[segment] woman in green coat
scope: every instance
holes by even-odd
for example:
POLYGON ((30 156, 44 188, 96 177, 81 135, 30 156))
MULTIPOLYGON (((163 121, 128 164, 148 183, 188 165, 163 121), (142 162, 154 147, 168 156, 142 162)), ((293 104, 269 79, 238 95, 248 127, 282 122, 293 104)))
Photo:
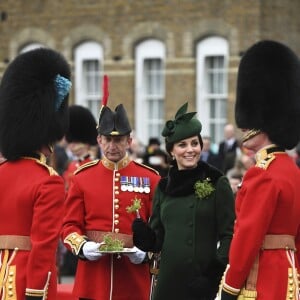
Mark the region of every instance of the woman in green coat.
POLYGON ((217 169, 199 160, 202 147, 201 131, 202 125, 195 116, 195 112, 187 113, 187 102, 177 112, 174 120, 167 121, 162 133, 166 141, 166 149, 173 159, 172 165, 166 178, 161 179, 155 193, 152 216, 149 223, 137 218, 132 225, 134 242, 137 247, 145 251, 161 253, 158 278, 152 299, 157 300, 211 300, 215 299, 220 281, 228 261, 228 254, 233 230, 234 216, 234 197, 228 179, 217 169))

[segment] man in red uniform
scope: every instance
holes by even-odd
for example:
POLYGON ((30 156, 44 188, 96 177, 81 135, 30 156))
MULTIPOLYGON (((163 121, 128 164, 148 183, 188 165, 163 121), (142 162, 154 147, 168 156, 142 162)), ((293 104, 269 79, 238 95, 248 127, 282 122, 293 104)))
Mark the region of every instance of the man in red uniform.
POLYGON ((255 152, 256 164, 246 172, 236 198, 236 213, 237 217, 234 230, 234 234, 230 249, 229 264, 223 278, 221 296, 221 300, 240 299, 275 300, 299 299, 299 274, 300 232, 300 172, 295 163, 284 150, 293 148, 300 139, 300 65, 298 57, 286 46, 280 43, 272 41, 262 41, 253 45, 244 55, 239 66, 237 90, 236 111, 236 124, 244 131, 243 142, 244 147, 255 152))
POLYGON ((50 167, 46 163, 46 156, 50 155, 53 144, 64 136, 67 126, 68 116, 67 103, 69 91, 71 86, 70 77, 70 69, 65 59, 58 53, 50 49, 40 48, 19 55, 7 68, 2 79, 0 87, 0 150, 6 160, 0 164, 0 299, 6 299, 29 300, 56 299, 57 276, 56 263, 56 252, 62 220, 62 208, 65 195, 63 179, 50 167))
MULTIPOLYGON (((98 147, 97 140, 97 128, 96 130, 97 122, 89 109, 80 105, 71 105, 69 108, 69 125, 68 130, 65 136, 65 140, 68 144, 67 146, 74 158, 66 161, 66 168, 62 174, 65 182, 65 188, 68 190, 71 178, 76 170, 82 165, 96 159, 91 152, 91 147, 98 147)), ((66 250, 66 249, 61 242, 58 249, 58 263, 60 267, 60 275, 74 275, 76 271, 77 259, 72 253, 66 250)))
POLYGON ((69 116, 70 114, 69 128, 67 133, 65 137, 68 144, 68 147, 74 156, 75 158, 70 161, 63 175, 65 181, 66 189, 69 189, 70 179, 74 172, 82 165, 95 159, 92 154, 91 147, 97 145, 97 135, 96 122, 92 114, 89 109, 79 105, 73 105, 69 107, 69 116))
POLYGON ((146 253, 133 246, 131 224, 136 217, 135 213, 129 213, 126 208, 132 205, 134 199, 138 199, 142 205, 138 213, 145 219, 149 218, 152 206, 152 199, 156 185, 160 177, 155 170, 130 160, 127 151, 130 146, 132 139, 130 135, 131 129, 124 107, 120 103, 113 113, 107 105, 103 107, 100 114, 97 139, 102 153, 102 159, 83 165, 72 178, 65 207, 65 215, 63 223, 62 238, 67 248, 79 257, 73 292, 79 299, 116 300, 126 299, 135 300, 148 300, 150 287, 149 265, 145 263, 146 253), (129 248, 129 252, 120 255, 100 253, 99 248, 103 239, 108 234, 124 242, 124 247, 129 248))

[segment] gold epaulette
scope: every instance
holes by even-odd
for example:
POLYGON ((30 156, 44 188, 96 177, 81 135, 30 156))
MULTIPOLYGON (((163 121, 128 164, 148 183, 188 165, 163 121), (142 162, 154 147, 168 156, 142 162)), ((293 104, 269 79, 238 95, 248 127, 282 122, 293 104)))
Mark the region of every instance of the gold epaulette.
POLYGON ((158 176, 159 174, 159 172, 153 168, 149 166, 143 164, 136 161, 133 161, 134 163, 147 169, 157 174, 158 176))
POLYGON ((57 176, 58 174, 55 169, 46 164, 47 159, 46 159, 45 155, 41 154, 40 153, 40 157, 39 159, 34 157, 23 157, 24 159, 28 159, 33 160, 38 164, 42 166, 48 170, 50 176, 57 176))
POLYGON ((257 167, 258 167, 265 170, 268 168, 272 161, 273 162, 275 160, 276 156, 275 157, 274 153, 271 153, 261 159, 257 161, 256 166, 257 167))
POLYGON ((88 162, 84 164, 79 167, 78 168, 74 173, 75 174, 79 173, 80 172, 85 169, 86 169, 90 167, 98 164, 100 160, 98 159, 96 160, 95 160, 88 162))
POLYGON ((271 163, 275 160, 276 156, 275 154, 281 154, 285 153, 284 149, 274 144, 271 144, 258 151, 255 155, 256 162, 256 167, 258 167, 265 170, 269 167, 271 163))
POLYGON ((58 174, 55 169, 51 167, 42 161, 37 159, 35 159, 36 162, 40 165, 41 165, 46 168, 49 172, 50 176, 53 176, 58 175, 58 174))

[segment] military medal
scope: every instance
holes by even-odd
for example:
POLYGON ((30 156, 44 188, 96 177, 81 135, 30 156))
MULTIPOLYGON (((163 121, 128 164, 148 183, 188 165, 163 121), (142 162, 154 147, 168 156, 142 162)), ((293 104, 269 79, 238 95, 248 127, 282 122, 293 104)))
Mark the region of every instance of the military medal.
POLYGON ((143 193, 144 191, 142 179, 143 178, 139 177, 139 193, 143 193))
POLYGON ((132 177, 133 187, 133 191, 135 192, 139 192, 139 182, 138 177, 132 177))
POLYGON ((121 191, 127 191, 128 189, 128 177, 126 176, 121 176, 120 182, 121 186, 121 191))
POLYGON ((128 181, 128 185, 127 190, 130 192, 134 191, 133 190, 133 177, 130 177, 128 181))
POLYGON ((150 181, 148 177, 143 177, 143 181, 144 191, 146 193, 150 193, 150 181))

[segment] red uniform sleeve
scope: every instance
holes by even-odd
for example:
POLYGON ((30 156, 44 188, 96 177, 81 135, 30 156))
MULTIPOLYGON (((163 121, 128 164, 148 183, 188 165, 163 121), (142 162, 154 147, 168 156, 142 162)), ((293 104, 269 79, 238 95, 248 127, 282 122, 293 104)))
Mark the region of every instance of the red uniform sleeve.
POLYGON ((61 237, 64 242, 65 246, 75 254, 78 254, 82 245, 84 242, 83 235, 85 234, 84 219, 85 218, 84 214, 85 210, 84 203, 84 197, 83 193, 80 189, 76 183, 76 178, 74 175, 71 180, 71 183, 67 198, 64 205, 64 212, 63 225, 61 233, 61 237), (73 240, 73 238, 68 238, 73 233, 77 233, 73 240), (69 242, 65 242, 67 237, 69 242), (72 245, 69 243, 75 243, 72 245))
POLYGON ((49 176, 38 185, 36 189, 36 201, 34 202, 32 223, 30 236, 32 247, 28 261, 27 268, 27 289, 32 290, 43 290, 48 279, 48 273, 51 272, 56 271, 56 269, 52 270, 55 265, 56 257, 56 251, 58 244, 59 234, 61 227, 63 211, 62 209, 65 196, 64 184, 62 178, 58 176, 49 176))

